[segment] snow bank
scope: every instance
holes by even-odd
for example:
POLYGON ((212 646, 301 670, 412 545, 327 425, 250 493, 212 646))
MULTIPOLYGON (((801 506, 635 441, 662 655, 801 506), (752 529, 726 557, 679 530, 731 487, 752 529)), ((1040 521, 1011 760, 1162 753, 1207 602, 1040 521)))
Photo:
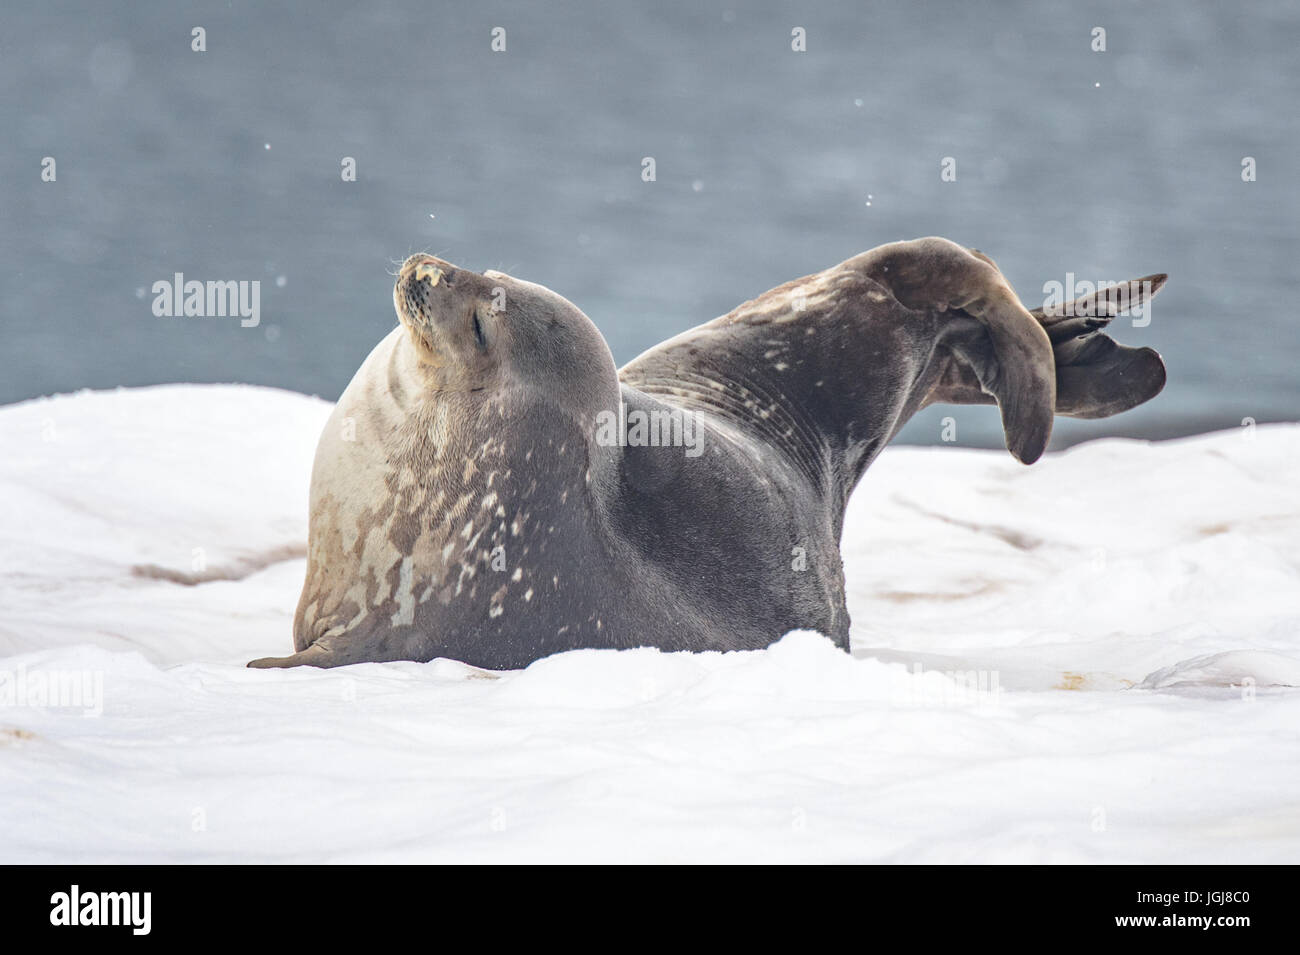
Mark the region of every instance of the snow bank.
POLYGON ((1097 441, 1024 468, 1000 452, 891 448, 869 472, 849 511, 844 542, 856 655, 843 655, 817 634, 793 633, 766 652, 704 655, 582 651, 549 658, 519 672, 492 675, 451 661, 365 665, 338 670, 246 671, 247 658, 285 652, 302 570, 306 493, 312 450, 330 405, 295 394, 240 386, 174 386, 43 399, 0 409, 0 498, 7 504, 0 539, 0 861, 800 860, 1138 862, 1295 861, 1300 843, 1300 543, 1300 427, 1272 426, 1169 443, 1097 441))

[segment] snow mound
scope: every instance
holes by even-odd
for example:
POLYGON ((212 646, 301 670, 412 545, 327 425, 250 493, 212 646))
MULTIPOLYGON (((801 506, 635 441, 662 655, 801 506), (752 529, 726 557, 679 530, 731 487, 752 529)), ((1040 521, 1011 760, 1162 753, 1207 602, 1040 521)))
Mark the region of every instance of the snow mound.
POLYGON ((1257 686, 1275 686, 1300 687, 1300 660, 1274 653, 1255 651, 1229 651, 1221 653, 1202 655, 1161 669, 1147 676, 1139 686, 1152 689, 1191 686, 1229 686, 1247 689, 1257 686))
POLYGON ((1293 861, 1300 842, 1300 552, 1300 427, 1272 426, 1160 444, 1107 440, 1049 456, 1031 469, 987 450, 890 448, 868 473, 845 521, 844 548, 856 652, 846 656, 818 634, 794 631, 766 651, 724 654, 582 651, 546 658, 519 672, 490 673, 452 661, 360 665, 336 670, 248 671, 246 659, 285 652, 302 573, 307 486, 315 440, 331 406, 296 394, 244 386, 174 386, 58 397, 0 408, 0 492, 8 505, 0 542, 0 861, 763 861, 1206 862, 1293 861))

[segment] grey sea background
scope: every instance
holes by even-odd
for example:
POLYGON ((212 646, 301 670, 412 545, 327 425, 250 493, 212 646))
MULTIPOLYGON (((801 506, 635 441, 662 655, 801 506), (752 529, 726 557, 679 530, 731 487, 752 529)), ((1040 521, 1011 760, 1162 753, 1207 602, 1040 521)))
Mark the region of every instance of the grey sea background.
MULTIPOLYGON (((1118 340, 1158 348, 1169 366, 1169 387, 1149 405, 1105 422, 1057 421, 1054 447, 1105 435, 1165 437, 1300 417, 1297 269, 1300 264, 1300 5, 1295 2, 726 2, 679 0, 641 4, 491 1, 475 3, 7 3, 0 14, 0 222, 0 404, 58 392, 171 382, 251 382, 336 398, 370 349, 393 325, 391 274, 406 254, 425 250, 475 270, 494 268, 549 286, 579 305, 602 329, 619 363, 772 287, 891 240, 939 234, 989 253, 1029 304, 1042 303, 1046 281, 1117 281, 1163 270, 1172 276, 1143 328, 1118 319, 1118 340), (196 280, 260 280, 261 325, 244 329, 236 318, 156 318, 151 285, 177 272, 196 280), (940 181, 942 158, 956 159, 957 181, 940 181), (358 181, 342 181, 342 157, 355 158, 358 181), (492 28, 506 29, 506 52, 491 51, 492 28), (191 50, 192 28, 206 30, 206 53, 191 50), (57 161, 57 181, 40 180, 45 156, 57 161), (642 181, 642 158, 654 157, 657 181, 642 181), (806 30, 806 53, 791 50, 793 28, 806 30), (1092 51, 1094 26, 1106 29, 1106 52, 1092 51), (1243 157, 1255 159, 1257 181, 1242 181, 1243 157)), ((900 440, 939 444, 943 416, 956 417, 959 446, 1002 446, 994 408, 931 408, 914 418, 900 440)))

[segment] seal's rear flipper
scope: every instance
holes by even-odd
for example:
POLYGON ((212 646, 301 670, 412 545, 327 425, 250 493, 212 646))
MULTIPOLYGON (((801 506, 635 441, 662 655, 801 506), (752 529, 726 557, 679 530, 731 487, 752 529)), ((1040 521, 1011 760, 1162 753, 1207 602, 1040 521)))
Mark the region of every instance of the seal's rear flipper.
POLYGON ((983 388, 996 399, 1002 418, 1006 448, 1023 464, 1033 464, 1046 449, 1051 433, 1056 399, 1051 347, 1042 329, 1035 324, 1008 287, 996 288, 980 299, 964 305, 964 311, 982 321, 992 344, 994 363, 978 363, 975 368, 983 388))
POLYGON ((1145 306, 1166 284, 1168 275, 1160 273, 1133 280, 1083 296, 1070 303, 1032 310, 1031 314, 1042 323, 1052 343, 1056 367, 1056 414, 1088 419, 1107 417, 1130 409, 1156 396, 1165 386, 1167 373, 1159 353, 1148 347, 1131 347, 1120 344, 1102 332, 1119 313, 1145 306))
POLYGON ((1142 307, 1162 289, 1168 280, 1168 274, 1158 273, 1103 288, 1080 297, 1071 302, 1031 309, 1030 314, 1040 321, 1054 342, 1061 337, 1067 337, 1071 329, 1082 330, 1085 318, 1100 319, 1091 327, 1100 327, 1122 312, 1142 307))
POLYGON ((1027 311, 991 258, 938 236, 882 245, 848 261, 889 290, 905 308, 921 311, 958 314, 976 320, 983 333, 972 338, 969 325, 963 325, 958 333, 949 332, 948 342, 965 360, 978 379, 979 391, 994 398, 1001 413, 1007 449, 1022 463, 1031 464, 1043 454, 1051 435, 1055 404, 1054 348, 1040 318, 1027 311))
POLYGON ((1167 378, 1165 366, 1159 354, 1149 347, 1138 348, 1121 345, 1104 334, 1095 333, 1077 347, 1070 350, 1071 364, 1058 364, 1056 371, 1057 387, 1056 414, 1088 419, 1107 417, 1130 409, 1156 396, 1163 389, 1167 378))
MULTIPOLYGON (((1126 411, 1158 395, 1166 383, 1166 370, 1160 355, 1151 348, 1121 345, 1104 333, 1118 313, 1142 307, 1167 283, 1167 274, 1155 274, 1109 287, 1062 305, 1036 308, 1027 313, 1040 325, 1050 342, 1055 378, 1054 414, 1082 418, 1103 418, 1126 411)), ((995 400, 1004 405, 1004 424, 1007 420, 1005 393, 1017 394, 1003 373, 1004 366, 1033 370, 1032 354, 1020 363, 1006 361, 994 351, 1011 353, 1005 346, 995 347, 996 328, 990 325, 987 338, 968 323, 952 322, 945 331, 945 343, 958 359, 927 399, 927 403, 986 404, 995 400)), ((1003 325, 1016 331, 1018 325, 1011 319, 1003 325)), ((987 257, 972 251, 973 255, 992 265, 987 257)), ((1006 429, 1010 448, 1013 428, 1006 429)), ((1003 309, 1008 316, 1015 310, 1003 309)))

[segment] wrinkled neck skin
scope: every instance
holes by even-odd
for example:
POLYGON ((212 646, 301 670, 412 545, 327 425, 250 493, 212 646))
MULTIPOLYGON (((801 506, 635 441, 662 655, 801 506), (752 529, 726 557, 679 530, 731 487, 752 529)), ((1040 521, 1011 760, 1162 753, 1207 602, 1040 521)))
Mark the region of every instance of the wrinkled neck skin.
POLYGON ((977 323, 937 312, 903 308, 884 287, 855 269, 843 265, 775 288, 714 321, 686 333, 632 362, 623 371, 623 381, 643 391, 720 417, 774 449, 776 458, 818 489, 839 523, 851 492, 871 462, 914 413, 941 396, 943 381, 954 377, 955 360, 945 343, 955 334, 981 334, 977 323))
MULTIPOLYGON (((519 456, 527 464, 529 448, 539 440, 549 440, 560 434, 573 436, 582 446, 588 443, 581 437, 595 433, 598 411, 616 405, 618 382, 611 380, 604 389, 591 388, 591 396, 582 396, 592 407, 571 407, 571 403, 513 381, 500 388, 471 379, 457 380, 443 368, 423 361, 418 346, 402 339, 396 343, 390 360, 395 364, 388 393, 401 424, 391 449, 395 462, 415 468, 431 467, 433 480, 455 484, 456 469, 450 465, 456 460, 475 461, 482 455, 484 447, 501 445, 509 433, 509 457, 519 456), (419 381, 420 387, 409 387, 411 381, 419 381), (604 399, 595 399, 603 389, 604 399), (402 384, 403 371, 408 385, 402 384)), ((597 475, 617 466, 616 455, 591 447, 584 452, 582 468, 594 468, 597 475)))

